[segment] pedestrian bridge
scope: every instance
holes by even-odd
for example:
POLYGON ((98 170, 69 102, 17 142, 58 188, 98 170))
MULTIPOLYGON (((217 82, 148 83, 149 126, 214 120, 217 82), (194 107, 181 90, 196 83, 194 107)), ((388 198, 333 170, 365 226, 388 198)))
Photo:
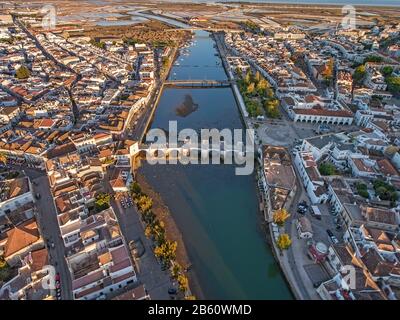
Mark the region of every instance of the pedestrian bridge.
POLYGON ((168 80, 164 82, 164 86, 174 87, 193 88, 213 88, 226 87, 230 87, 232 82, 231 80, 168 80))

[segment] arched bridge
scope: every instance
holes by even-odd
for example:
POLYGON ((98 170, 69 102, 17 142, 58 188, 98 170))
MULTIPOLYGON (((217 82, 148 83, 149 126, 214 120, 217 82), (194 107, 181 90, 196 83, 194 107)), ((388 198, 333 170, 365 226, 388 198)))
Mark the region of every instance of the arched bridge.
POLYGON ((203 88, 226 87, 227 87, 231 86, 232 82, 231 80, 168 80, 164 82, 165 87, 166 86, 174 87, 178 87, 203 88))
POLYGON ((172 156, 173 157, 188 156, 202 157, 206 157, 214 154, 220 157, 225 159, 226 156, 231 156, 235 155, 245 156, 245 150, 244 146, 241 142, 236 145, 228 145, 221 142, 218 144, 207 144, 205 141, 203 146, 196 143, 190 144, 192 143, 185 143, 180 143, 172 145, 167 144, 150 144, 144 143, 140 145, 139 152, 145 152, 147 157, 155 158, 164 156, 168 158, 172 156))

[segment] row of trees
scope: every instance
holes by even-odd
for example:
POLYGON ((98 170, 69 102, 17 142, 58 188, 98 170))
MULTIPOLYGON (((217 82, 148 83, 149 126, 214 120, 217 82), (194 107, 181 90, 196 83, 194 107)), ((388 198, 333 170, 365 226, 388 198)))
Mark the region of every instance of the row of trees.
POLYGON ((241 70, 236 70, 237 75, 239 76, 238 85, 245 102, 247 110, 250 116, 254 117, 262 115, 264 109, 268 117, 274 118, 279 117, 279 100, 276 98, 273 90, 268 82, 258 71, 254 74, 249 70, 243 77, 241 70))
MULTIPOLYGON (((165 229, 165 225, 163 221, 158 219, 152 210, 153 203, 152 199, 143 192, 140 186, 137 182, 133 182, 130 186, 130 193, 137 207, 142 219, 145 223, 145 235, 153 240, 156 246, 153 253, 161 260, 162 264, 170 269, 171 275, 178 283, 179 290, 184 293, 188 290, 188 279, 184 273, 182 268, 176 260, 177 241, 172 241, 167 239, 165 229)), ((193 299, 195 296, 188 296, 187 299, 193 299)))
MULTIPOLYGON (((290 215, 287 210, 282 208, 283 209, 276 210, 273 215, 273 220, 278 226, 283 227, 285 223, 290 216, 290 215)), ((277 241, 277 245, 280 250, 287 250, 290 246, 292 242, 290 238, 289 234, 285 233, 278 235, 277 241)))

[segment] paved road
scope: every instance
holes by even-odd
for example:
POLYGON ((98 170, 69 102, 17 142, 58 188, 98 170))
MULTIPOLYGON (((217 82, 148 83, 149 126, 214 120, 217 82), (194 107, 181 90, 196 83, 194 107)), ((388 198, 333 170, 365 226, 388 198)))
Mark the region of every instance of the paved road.
MULTIPOLYGON (((297 286, 301 292, 302 298, 306 300, 310 300, 310 296, 298 268, 303 268, 303 266, 295 262, 299 259, 294 258, 298 254, 305 254, 302 252, 295 252, 293 246, 290 246, 287 252, 288 262, 290 266, 292 273, 296 280, 297 286)), ((285 228, 289 233, 292 240, 296 242, 296 237, 297 235, 290 231, 296 229, 291 227, 297 217, 297 209, 298 203, 307 198, 304 188, 299 179, 296 173, 296 182, 297 190, 289 210, 291 214, 290 218, 287 222, 285 228)))
POLYGON ((50 187, 47 176, 43 171, 41 175, 38 171, 25 169, 26 174, 30 177, 33 183, 33 187, 35 194, 38 193, 41 195, 39 200, 36 200, 36 204, 38 211, 38 221, 41 231, 42 236, 46 239, 54 243, 54 248, 48 247, 50 258, 50 262, 56 269, 56 271, 60 273, 61 283, 61 289, 62 299, 67 300, 72 299, 72 286, 70 274, 66 261, 64 244, 61 237, 56 215, 56 210, 54 206, 53 198, 50 192, 50 187))
MULTIPOLYGON (((127 243, 131 241, 140 238, 145 248, 145 254, 137 260, 138 272, 138 278, 140 282, 144 284, 152 300, 153 299, 170 300, 168 289, 173 286, 168 270, 162 271, 161 266, 157 260, 152 250, 152 243, 144 234, 144 228, 140 220, 139 212, 134 208, 123 209, 118 200, 112 199, 111 204, 117 217, 122 232, 127 243)), ((109 183, 105 183, 107 192, 114 194, 109 184, 109 183)), ((106 177, 103 181, 109 181, 106 177)))

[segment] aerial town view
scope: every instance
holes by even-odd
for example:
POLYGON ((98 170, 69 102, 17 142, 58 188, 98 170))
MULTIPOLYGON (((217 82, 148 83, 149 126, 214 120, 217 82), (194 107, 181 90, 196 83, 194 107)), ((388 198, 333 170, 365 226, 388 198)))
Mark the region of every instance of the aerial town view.
MULTIPOLYGON (((0 300, 150 300, 164 300, 171 304, 194 300, 400 300, 400 1, 357 0, 353 1, 293 0, 146 0, 39 0, 35 1, 0 1, 0 300)), ((171 309, 176 317, 186 310, 171 309)), ((206 311, 217 315, 217 308, 206 311)))

